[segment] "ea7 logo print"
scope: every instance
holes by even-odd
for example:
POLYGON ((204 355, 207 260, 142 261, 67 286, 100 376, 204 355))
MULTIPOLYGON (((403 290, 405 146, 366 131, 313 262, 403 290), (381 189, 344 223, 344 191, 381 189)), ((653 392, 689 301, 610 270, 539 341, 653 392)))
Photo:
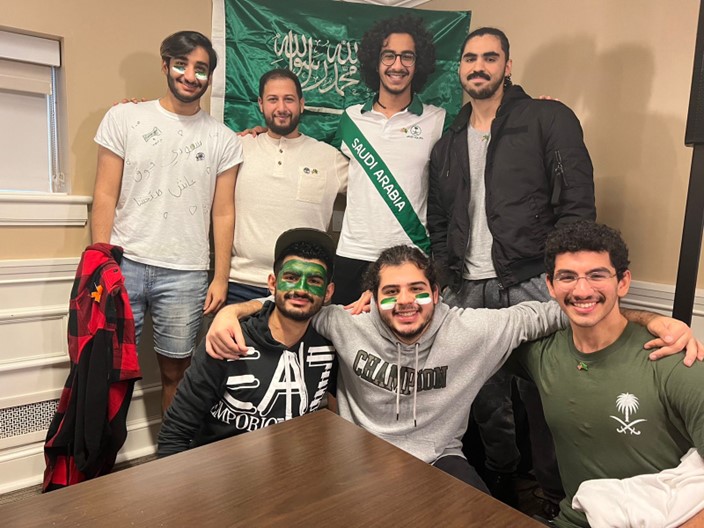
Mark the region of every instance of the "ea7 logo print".
POLYGON ((637 397, 629 393, 621 393, 616 400, 616 406, 618 411, 624 415, 624 419, 612 415, 611 418, 617 421, 621 426, 617 428, 617 432, 625 434, 629 433, 632 435, 640 435, 642 432, 632 427, 639 423, 647 421, 646 419, 637 419, 630 422, 630 418, 635 414, 639 406, 639 401, 637 397))

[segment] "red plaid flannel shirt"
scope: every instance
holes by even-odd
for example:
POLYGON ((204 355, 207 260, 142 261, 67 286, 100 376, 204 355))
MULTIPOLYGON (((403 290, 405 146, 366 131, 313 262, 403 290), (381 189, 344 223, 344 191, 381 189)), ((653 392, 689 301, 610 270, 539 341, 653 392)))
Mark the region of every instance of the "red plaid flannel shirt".
POLYGON ((134 321, 119 263, 122 257, 122 248, 106 244, 94 244, 85 249, 79 264, 71 294, 68 333, 69 356, 71 361, 70 372, 63 390, 56 413, 50 425, 44 447, 46 466, 42 490, 49 491, 108 473, 113 467, 117 453, 126 439, 126 419, 135 381, 142 378, 136 351, 134 321))

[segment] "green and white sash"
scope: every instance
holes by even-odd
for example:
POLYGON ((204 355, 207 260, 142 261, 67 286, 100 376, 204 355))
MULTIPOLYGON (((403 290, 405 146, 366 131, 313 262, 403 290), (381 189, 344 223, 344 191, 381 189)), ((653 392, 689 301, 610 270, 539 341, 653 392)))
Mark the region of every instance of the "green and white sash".
POLYGON ((427 254, 430 254, 430 241, 427 231, 406 195, 383 160, 350 117, 346 111, 341 116, 339 128, 341 139, 348 147, 353 157, 364 170, 377 191, 412 242, 427 254))

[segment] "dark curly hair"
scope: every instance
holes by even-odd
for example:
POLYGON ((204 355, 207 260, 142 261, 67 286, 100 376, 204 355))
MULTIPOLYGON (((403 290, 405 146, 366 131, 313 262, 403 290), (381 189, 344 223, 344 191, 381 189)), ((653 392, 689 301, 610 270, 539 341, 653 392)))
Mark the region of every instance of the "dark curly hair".
POLYGON ((599 224, 589 220, 580 220, 556 229, 547 237, 545 249, 545 266, 548 277, 551 281, 555 270, 555 262, 557 255, 565 253, 575 253, 581 251, 608 252, 611 263, 615 268, 618 280, 621 280, 629 265, 628 249, 620 234, 620 232, 603 224, 599 224))
POLYGON ((415 71, 412 82, 412 89, 414 93, 422 91, 429 77, 435 70, 436 57, 433 36, 426 28, 421 18, 408 15, 402 15, 398 17, 379 21, 363 35, 358 52, 361 76, 366 85, 373 91, 378 91, 380 86, 380 79, 378 71, 380 53, 384 43, 391 34, 410 34, 415 44, 416 54, 415 71))
POLYGON ((433 260, 416 247, 405 245, 399 245, 387 249, 382 252, 376 261, 371 264, 365 272, 363 282, 365 289, 370 290, 376 297, 380 283, 380 271, 383 266, 399 266, 406 263, 411 263, 417 266, 425 275, 432 289, 438 286, 436 268, 433 260))

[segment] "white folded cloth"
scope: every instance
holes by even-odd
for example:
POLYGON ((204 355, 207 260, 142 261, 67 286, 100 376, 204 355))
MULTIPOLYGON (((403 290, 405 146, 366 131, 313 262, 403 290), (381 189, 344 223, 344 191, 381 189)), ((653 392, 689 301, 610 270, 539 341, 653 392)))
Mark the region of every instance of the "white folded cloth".
POLYGON ((575 510, 584 511, 592 528, 663 528, 678 527, 704 508, 704 460, 693 447, 681 459, 680 465, 675 468, 664 470, 659 473, 640 475, 624 479, 593 479, 582 483, 572 501, 572 506, 575 510))

